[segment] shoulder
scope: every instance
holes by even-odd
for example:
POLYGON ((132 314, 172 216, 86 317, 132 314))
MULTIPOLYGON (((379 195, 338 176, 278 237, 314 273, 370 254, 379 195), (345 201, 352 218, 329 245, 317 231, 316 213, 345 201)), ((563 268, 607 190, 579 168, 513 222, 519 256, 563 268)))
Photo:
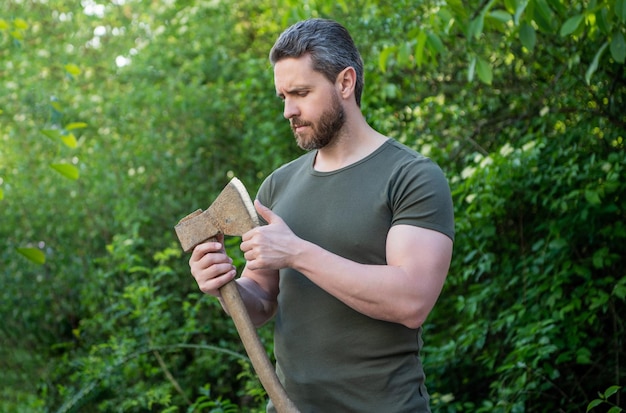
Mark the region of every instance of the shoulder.
POLYGON ((275 193, 286 186, 295 179, 303 175, 307 170, 312 169, 312 165, 315 154, 315 151, 311 151, 281 166, 272 172, 261 184, 258 195, 259 199, 263 202, 269 202, 264 205, 270 206, 269 199, 273 193, 275 193))
POLYGON ((447 179, 443 171, 436 162, 413 149, 393 139, 389 139, 384 148, 381 154, 386 164, 390 166, 390 184, 393 186, 404 183, 413 185, 421 185, 426 182, 430 182, 439 185, 448 186, 447 179))

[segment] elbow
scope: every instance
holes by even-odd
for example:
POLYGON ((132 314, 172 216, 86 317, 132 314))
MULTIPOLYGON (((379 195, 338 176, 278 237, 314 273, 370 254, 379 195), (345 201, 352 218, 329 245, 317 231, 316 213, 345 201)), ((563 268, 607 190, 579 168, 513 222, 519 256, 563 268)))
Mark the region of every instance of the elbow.
POLYGON ((427 318, 429 313, 432 308, 426 308, 421 305, 413 305, 401 318, 400 323, 406 327, 412 329, 418 329, 423 325, 427 318))
POLYGON ((420 317, 419 316, 415 317, 407 318, 407 319, 400 324, 402 324, 406 327, 412 329, 417 329, 422 326, 426 319, 426 317, 420 317))
POLYGON ((255 317, 251 317, 251 320, 255 328, 260 328, 268 322, 273 318, 277 311, 277 306, 278 308, 277 302, 264 302, 263 305, 263 309, 257 313, 255 317))

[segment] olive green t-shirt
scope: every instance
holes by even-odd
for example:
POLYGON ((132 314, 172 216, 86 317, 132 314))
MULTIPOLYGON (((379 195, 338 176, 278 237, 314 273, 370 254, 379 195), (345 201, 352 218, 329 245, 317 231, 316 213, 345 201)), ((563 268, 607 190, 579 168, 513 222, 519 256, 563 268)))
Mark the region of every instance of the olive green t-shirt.
MULTIPOLYGON (((419 352, 421 347, 421 329, 410 329, 400 324, 373 319, 354 310, 320 288, 299 272, 288 268, 280 271, 280 289, 275 327, 275 352, 278 374, 287 392, 302 413, 339 413, 343 412, 372 413, 429 412, 428 399, 419 352)), ((364 264, 386 265, 385 243, 388 232, 392 225, 405 224, 432 229, 454 239, 454 220, 450 190, 444 174, 433 161, 390 139, 373 153, 356 163, 332 172, 319 172, 312 169, 316 153, 312 151, 278 169, 262 184, 258 196, 261 202, 282 218, 296 235, 340 256, 364 264)), ((270 401, 267 411, 274 411, 270 401)))

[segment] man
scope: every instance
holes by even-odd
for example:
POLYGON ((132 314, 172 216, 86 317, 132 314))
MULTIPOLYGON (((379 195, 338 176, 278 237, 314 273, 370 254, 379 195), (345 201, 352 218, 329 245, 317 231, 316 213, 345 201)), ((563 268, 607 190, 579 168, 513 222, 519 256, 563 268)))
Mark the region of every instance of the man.
MULTIPOLYGON (((448 184, 441 170, 432 161, 371 129, 359 109, 363 84, 363 62, 347 30, 333 20, 311 19, 292 25, 278 39, 270 53, 277 95, 284 101, 284 117, 289 120, 299 147, 310 151, 275 171, 263 182, 254 205, 265 224, 243 235, 241 247, 247 263, 237 283, 254 323, 259 326, 275 316, 275 352, 278 374, 289 396, 303 413, 372 412, 429 412, 428 400, 419 353, 421 346, 421 326, 440 294, 450 264, 454 234, 453 209, 448 184)), ((219 297, 218 288, 236 277, 236 272, 221 243, 209 242, 196 247, 190 259, 191 272, 203 292, 219 297)))

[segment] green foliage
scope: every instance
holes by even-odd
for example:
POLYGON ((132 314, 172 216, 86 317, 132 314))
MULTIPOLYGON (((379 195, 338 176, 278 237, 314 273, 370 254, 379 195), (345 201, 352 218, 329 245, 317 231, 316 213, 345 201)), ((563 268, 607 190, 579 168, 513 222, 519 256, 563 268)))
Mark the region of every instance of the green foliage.
MULTIPOLYGON (((253 194, 265 175, 299 154, 274 92, 267 54, 276 36, 288 24, 307 17, 335 17, 351 30, 366 62, 363 110, 372 126, 438 161, 449 176, 456 206, 457 234, 453 263, 443 295, 425 326, 425 364, 434 412, 542 412, 623 409, 626 278, 622 248, 626 237, 624 164, 626 0, 565 1, 561 0, 417 1, 260 1, 88 2, 9 0, 0 21, 0 269, 0 316, 0 408, 4 411, 263 411, 265 395, 244 354, 234 328, 216 301, 199 293, 172 230, 177 220, 198 208, 205 208, 231 177, 237 175, 253 194)), ((237 239, 226 240, 237 267, 244 265, 237 239)), ((271 355, 271 325, 259 331, 271 355)))
POLYGON ((610 413, 619 413, 625 410, 616 405, 612 401, 608 400, 619 391, 621 387, 619 386, 611 386, 602 393, 598 393, 599 398, 592 401, 588 404, 586 412, 593 411, 596 407, 604 405, 608 405, 612 407, 607 411, 610 413))

